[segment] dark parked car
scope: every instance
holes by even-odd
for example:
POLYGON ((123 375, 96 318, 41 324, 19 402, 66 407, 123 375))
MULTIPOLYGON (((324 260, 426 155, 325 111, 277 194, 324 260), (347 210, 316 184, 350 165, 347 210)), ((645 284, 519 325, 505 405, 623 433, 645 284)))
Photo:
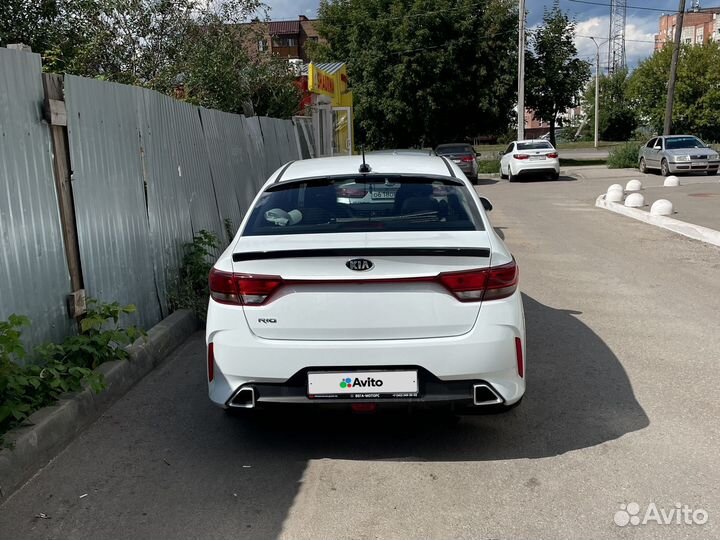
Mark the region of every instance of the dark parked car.
POLYGON ((474 149, 471 145, 464 143, 455 143, 451 144, 443 144, 438 146, 434 151, 440 156, 444 156, 454 161, 460 168, 471 182, 476 183, 478 179, 478 170, 477 155, 474 149))
POLYGON ((717 174, 720 161, 718 153, 696 137, 689 135, 673 135, 653 138, 640 148, 639 155, 639 170, 644 173, 652 169, 659 170, 664 177, 674 173, 691 172, 705 172, 709 175, 717 174))

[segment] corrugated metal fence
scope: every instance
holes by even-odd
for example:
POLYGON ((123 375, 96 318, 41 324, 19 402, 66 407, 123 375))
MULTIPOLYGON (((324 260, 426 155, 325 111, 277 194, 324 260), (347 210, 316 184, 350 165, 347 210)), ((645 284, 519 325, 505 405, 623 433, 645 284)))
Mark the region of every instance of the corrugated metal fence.
POLYGON ((32 319, 32 326, 25 334, 29 343, 37 343, 44 339, 53 340, 61 338, 69 332, 72 326, 65 307, 65 298, 71 288, 61 231, 59 212, 53 170, 53 156, 50 133, 43 121, 42 105, 44 97, 39 56, 0 48, 0 320, 4 320, 12 313, 27 315, 32 319))
MULTIPOLYGON (((236 229, 259 187, 273 171, 288 161, 309 157, 313 143, 292 121, 261 117, 250 118, 196 107, 145 89, 66 75, 64 82, 72 186, 82 275, 87 296, 138 306, 136 322, 147 328, 168 314, 168 289, 177 274, 184 246, 200 229, 210 230, 226 242, 225 219, 236 229)), ((0 228, 4 262, 0 266, 0 320, 13 312, 26 314, 35 320, 34 342, 62 337, 73 327, 65 311, 65 296, 71 292, 62 240, 54 182, 51 143, 47 124, 42 119, 43 93, 38 55, 0 49, 0 109, 3 140, 0 150, 0 200, 0 228)))

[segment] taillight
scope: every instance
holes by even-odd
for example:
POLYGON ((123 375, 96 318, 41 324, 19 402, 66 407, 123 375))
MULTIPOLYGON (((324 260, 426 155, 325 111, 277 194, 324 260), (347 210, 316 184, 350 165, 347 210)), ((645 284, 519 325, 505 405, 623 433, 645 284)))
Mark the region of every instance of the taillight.
POLYGON ((471 156, 464 156, 466 157, 462 157, 461 160, 463 162, 471 162, 475 159, 471 156))
POLYGON ((208 343, 207 358, 207 370, 208 382, 212 382, 214 378, 214 343, 208 343))
POLYGON ((210 296, 219 303, 241 305, 261 305, 267 300, 269 296, 281 286, 283 282, 279 276, 272 276, 245 274, 236 274, 220 271, 213 268, 210 273, 209 280, 210 296))
POLYGON ((246 274, 235 274, 212 269, 209 279, 211 297, 217 302, 227 304, 256 306, 266 303, 278 289, 285 285, 321 284, 345 284, 427 282, 439 282, 459 300, 465 302, 502 299, 511 295, 516 291, 518 282, 518 269, 514 260, 510 263, 496 267, 455 272, 442 273, 433 277, 362 279, 314 280, 284 280, 279 276, 273 276, 246 274))
POLYGON ((549 153, 548 155, 547 153, 547 157, 553 159, 558 158, 558 154, 556 153, 549 153))
POLYGON ((209 283, 210 295, 215 301, 226 304, 240 304, 240 302, 234 274, 218 270, 214 268, 210 270, 209 283))
POLYGON ((511 295, 516 291, 518 282, 518 269, 514 260, 506 265, 490 268, 440 274, 438 278, 443 285, 459 300, 463 302, 469 302, 485 300, 495 300, 505 298, 511 295))
POLYGON ((244 305, 261 305, 283 284, 283 280, 278 276, 251 275, 249 274, 237 274, 235 275, 241 300, 244 305))
POLYGON ((338 197, 343 198, 363 198, 367 195, 367 190, 363 188, 343 187, 339 187, 336 192, 338 197))
POLYGON ((487 286, 483 300, 493 300, 505 298, 510 296, 516 291, 519 278, 519 273, 518 268, 514 260, 512 262, 504 265, 491 268, 487 270, 488 274, 487 286))
POLYGON ((487 276, 485 268, 479 270, 445 273, 438 276, 441 283, 459 300, 464 302, 481 301, 486 287, 487 276))
POLYGON ((517 366, 518 375, 522 378, 524 377, 524 362, 521 339, 517 336, 515 339, 516 354, 517 366))
POLYGON ((529 155, 525 154, 513 154, 513 158, 520 160, 529 159, 529 155))

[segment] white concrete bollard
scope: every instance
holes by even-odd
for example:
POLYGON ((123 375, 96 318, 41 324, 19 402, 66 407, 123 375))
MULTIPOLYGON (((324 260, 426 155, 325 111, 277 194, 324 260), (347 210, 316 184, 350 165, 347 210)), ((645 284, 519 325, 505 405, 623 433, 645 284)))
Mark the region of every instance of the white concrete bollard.
POLYGON ((673 175, 666 177, 664 181, 664 187, 676 187, 680 185, 680 181, 678 177, 673 175))
POLYGON ((618 190, 623 191, 623 186, 619 184, 614 184, 610 186, 609 185, 607 192, 609 192, 612 190, 618 190))
POLYGON ((642 182, 638 180, 635 179, 629 180, 626 185, 626 190, 629 191, 640 191, 642 188, 642 182))
POLYGON ((664 199, 659 199, 652 204, 650 211, 651 215, 668 216, 673 214, 673 205, 671 201, 664 199))
POLYGON ((620 190, 616 189, 609 189, 605 196, 605 200, 609 202, 622 202, 624 195, 624 193, 621 188, 620 190))
POLYGON ((645 203, 643 195, 639 193, 633 193, 628 195, 624 202, 626 207, 638 208, 644 206, 645 203))

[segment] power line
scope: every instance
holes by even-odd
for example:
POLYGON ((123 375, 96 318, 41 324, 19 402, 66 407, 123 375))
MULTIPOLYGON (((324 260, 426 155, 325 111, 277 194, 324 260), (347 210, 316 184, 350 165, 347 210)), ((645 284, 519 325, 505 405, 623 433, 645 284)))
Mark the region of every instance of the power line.
MULTIPOLYGON (((392 51, 388 53, 393 55, 414 53, 415 52, 421 52, 430 50, 434 50, 442 48, 447 48, 449 45, 459 43, 467 43, 471 42, 469 38, 457 38, 459 39, 450 40, 438 45, 417 48, 398 51, 392 51)), ((474 40, 473 42, 481 42, 496 37, 515 33, 514 29, 492 34, 485 34, 482 39, 474 40)))
MULTIPOLYGON (((668 14, 679 13, 670 9, 664 9, 654 8, 639 6, 635 6, 627 5, 626 8, 629 9, 649 11, 664 13, 668 14)), ((613 4, 592 1, 590 0, 570 0, 571 2, 585 4, 601 6, 610 8, 613 4)))
MULTIPOLYGON (((643 40, 631 39, 627 39, 624 41, 643 43, 656 43, 656 40, 643 40)), ((590 38, 593 39, 605 39, 605 38, 597 36, 592 36, 576 34, 576 37, 590 38)))

